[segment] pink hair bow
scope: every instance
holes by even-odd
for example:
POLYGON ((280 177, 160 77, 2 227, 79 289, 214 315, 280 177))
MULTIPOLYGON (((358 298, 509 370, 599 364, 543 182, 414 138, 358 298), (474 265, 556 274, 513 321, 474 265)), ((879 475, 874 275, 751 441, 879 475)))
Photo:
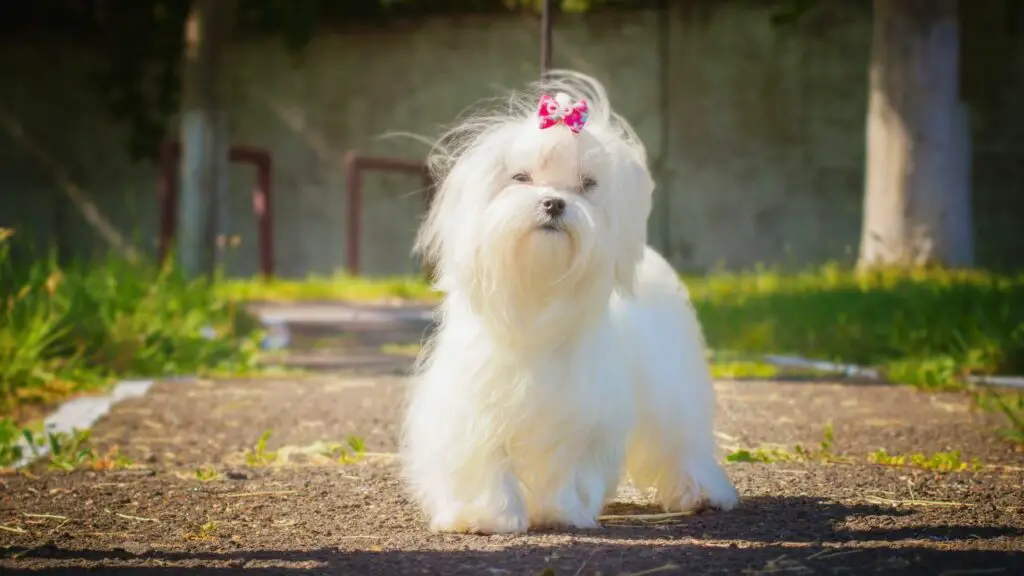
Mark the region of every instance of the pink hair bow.
POLYGON ((582 99, 574 103, 566 93, 558 93, 555 97, 545 94, 540 97, 538 108, 539 128, 546 129, 556 125, 560 122, 566 126, 574 133, 579 133, 587 123, 589 111, 586 100, 582 99))

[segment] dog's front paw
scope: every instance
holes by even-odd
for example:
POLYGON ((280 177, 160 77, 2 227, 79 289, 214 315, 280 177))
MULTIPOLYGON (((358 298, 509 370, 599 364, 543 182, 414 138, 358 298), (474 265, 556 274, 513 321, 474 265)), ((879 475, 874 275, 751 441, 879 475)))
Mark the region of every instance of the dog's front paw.
POLYGON ((707 502, 710 507, 717 509, 726 511, 731 510, 737 506, 739 502, 738 492, 731 483, 726 482, 715 486, 707 490, 707 502))
POLYGON ((507 510, 489 514, 464 508, 439 513, 431 520, 430 529, 435 532, 494 534, 504 534, 523 533, 527 531, 529 523, 525 514, 507 510))
POLYGON ((712 508, 726 511, 735 508, 739 501, 737 490, 727 477, 722 469, 716 465, 707 467, 696 474, 684 473, 683 478, 673 495, 665 499, 662 503, 666 510, 672 512, 697 512, 708 508, 712 508))
POLYGON ((536 513, 531 520, 532 525, 540 527, 555 528, 597 529, 601 527, 600 523, 593 515, 581 510, 576 511, 568 510, 546 510, 541 512, 536 513))

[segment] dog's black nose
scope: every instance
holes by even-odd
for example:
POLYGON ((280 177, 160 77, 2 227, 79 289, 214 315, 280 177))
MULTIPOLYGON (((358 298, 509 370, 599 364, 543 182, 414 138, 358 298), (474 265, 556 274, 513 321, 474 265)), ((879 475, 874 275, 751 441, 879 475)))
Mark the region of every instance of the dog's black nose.
POLYGON ((546 214, 553 218, 558 218, 564 213, 566 205, 564 199, 555 197, 546 197, 541 201, 541 205, 546 214))

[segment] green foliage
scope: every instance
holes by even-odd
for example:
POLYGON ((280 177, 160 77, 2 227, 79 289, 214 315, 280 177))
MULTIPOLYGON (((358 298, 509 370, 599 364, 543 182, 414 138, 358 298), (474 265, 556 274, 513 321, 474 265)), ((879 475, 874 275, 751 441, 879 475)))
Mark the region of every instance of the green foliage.
POLYGON ((792 450, 780 447, 764 447, 753 449, 739 449, 726 454, 726 461, 733 463, 765 463, 788 462, 808 462, 815 461, 822 462, 843 461, 844 459, 834 455, 832 451, 835 440, 832 422, 825 426, 823 438, 817 450, 808 449, 798 444, 793 446, 792 450))
POLYGON ((891 455, 884 449, 880 449, 868 455, 867 461, 887 466, 900 467, 908 466, 943 473, 981 470, 982 466, 978 459, 974 458, 969 461, 963 460, 959 451, 937 452, 929 455, 921 452, 905 455, 891 455))
POLYGON ((832 266, 793 276, 763 270, 752 274, 718 274, 688 282, 710 346, 721 351, 738 351, 750 354, 789 354, 881 368, 890 380, 935 388, 959 385, 968 374, 1019 373, 1024 367, 1024 276, 1007 277, 974 271, 913 270, 909 271, 885 270, 859 274, 832 266))
POLYGON ((201 467, 194 471, 196 479, 202 482, 209 482, 215 480, 219 477, 219 473, 214 467, 201 467))
POLYGON ((324 451, 324 455, 336 460, 339 464, 350 464, 362 461, 365 456, 365 442, 363 438, 358 436, 350 436, 344 445, 337 443, 332 443, 327 446, 324 451))
POLYGON ((766 463, 787 462, 799 460, 799 456, 783 448, 758 448, 753 450, 743 449, 737 450, 726 455, 726 461, 732 463, 766 463))
POLYGON ((130 126, 127 145, 132 158, 155 158, 159 143, 166 134, 168 119, 179 111, 181 88, 180 66, 183 56, 184 23, 190 6, 187 0, 164 0, 153 2, 121 1, 105 10, 100 7, 88 12, 92 19, 81 24, 94 30, 98 55, 97 64, 91 75, 92 82, 112 115, 130 126))
MULTIPOLYGON (((183 57, 184 27, 192 3, 188 0, 82 0, 71 5, 59 0, 35 0, 29 10, 5 12, 0 15, 12 22, 0 22, 16 29, 20 20, 30 29, 48 29, 62 37, 74 36, 78 44, 95 50, 97 64, 91 75, 92 83, 114 118, 125 123, 129 129, 127 147, 134 159, 155 159, 160 142, 168 133, 170 119, 179 111, 181 96, 181 64, 183 57)), ((319 25, 343 26, 358 23, 384 23, 388 20, 446 14, 495 13, 514 11, 540 12, 543 0, 366 0, 357 2, 333 0, 239 0, 237 11, 237 30, 241 33, 255 32, 280 39, 287 50, 294 55, 300 54, 311 40, 319 25)), ((553 9, 566 13, 580 13, 605 9, 658 9, 666 4, 659 0, 552 0, 553 9)), ((779 25, 795 22, 816 5, 818 0, 769 0, 778 10, 771 20, 779 25)), ((699 0, 712 5, 718 0, 699 0)))
MULTIPOLYGON (((160 0, 144 2, 121 0, 111 6, 97 4, 81 18, 80 26, 93 32, 99 58, 93 77, 94 83, 112 115, 130 127, 128 149, 134 159, 155 159, 160 141, 166 136, 169 119, 179 111, 181 96, 181 64, 183 57, 184 29, 191 3, 187 0, 160 0)), ((262 33, 280 38, 290 53, 298 53, 307 45, 324 9, 329 13, 339 5, 350 5, 355 3, 320 0, 245 0, 238 3, 238 26, 243 30, 255 29, 262 33)))
POLYGON ((0 421, 0 469, 8 467, 20 460, 24 454, 24 450, 20 444, 21 434, 22 430, 11 418, 2 418, 0 421))
POLYGON ((269 440, 274 431, 268 429, 262 433, 253 449, 245 454, 245 459, 247 464, 254 467, 267 466, 273 463, 277 460, 278 454, 276 451, 271 451, 267 448, 269 440))
MULTIPOLYGON (((832 423, 825 427, 824 436, 817 450, 811 450, 796 444, 791 451, 782 447, 764 447, 753 449, 739 449, 726 454, 726 461, 732 463, 824 462, 829 463, 851 463, 855 461, 849 456, 837 455, 833 453, 835 439, 832 423)), ((939 452, 929 454, 918 452, 906 455, 893 455, 883 448, 867 455, 867 462, 881 465, 897 467, 910 467, 944 473, 980 470, 983 466, 977 458, 969 460, 963 459, 959 451, 939 452)))
POLYGON ((43 447, 48 450, 48 467, 53 470, 69 471, 81 468, 96 470, 122 469, 132 465, 132 460, 113 447, 103 455, 90 446, 91 432, 87 430, 73 430, 69 433, 63 432, 52 432, 38 435, 27 428, 23 429, 16 425, 14 421, 8 418, 0 419, 0 469, 10 467, 25 455, 22 439, 36 459, 41 456, 43 447))
POLYGON ((1006 438, 1015 442, 1024 444, 1024 393, 1008 392, 999 392, 991 390, 984 390, 975 394, 975 399, 978 405, 985 409, 996 411, 1004 415, 1008 424, 1001 431, 1006 438))
POLYGON ((81 263, 61 267, 54 258, 11 258, 12 232, 0 232, 0 416, 29 404, 45 404, 68 395, 100 387, 116 377, 147 377, 204 372, 211 370, 237 372, 253 368, 260 334, 249 330, 248 318, 238 311, 236 304, 216 294, 207 280, 186 281, 173 269, 130 263, 114 255, 93 265, 81 263), (209 326, 217 336, 203 333, 209 326))
POLYGON ((806 15, 818 5, 819 0, 781 0, 771 18, 771 23, 775 26, 787 26, 795 23, 806 15))

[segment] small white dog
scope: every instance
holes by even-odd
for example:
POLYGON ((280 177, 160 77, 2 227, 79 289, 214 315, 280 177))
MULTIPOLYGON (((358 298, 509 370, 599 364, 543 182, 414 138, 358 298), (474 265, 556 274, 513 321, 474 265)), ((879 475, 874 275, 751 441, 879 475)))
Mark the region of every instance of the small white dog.
POLYGON ((727 510, 738 503, 737 493, 716 459, 713 420, 715 401, 702 333, 687 292, 669 263, 646 245, 646 228, 654 185, 646 165, 646 151, 626 121, 611 110, 603 87, 589 76, 559 71, 528 94, 513 96, 510 112, 468 120, 446 135, 433 158, 439 189, 417 239, 417 250, 434 264, 438 288, 447 294, 440 310, 440 327, 421 355, 410 393, 401 442, 405 479, 435 531, 512 533, 547 524, 591 529, 625 473, 637 488, 649 490, 667 511, 685 511, 708 505, 727 510))

